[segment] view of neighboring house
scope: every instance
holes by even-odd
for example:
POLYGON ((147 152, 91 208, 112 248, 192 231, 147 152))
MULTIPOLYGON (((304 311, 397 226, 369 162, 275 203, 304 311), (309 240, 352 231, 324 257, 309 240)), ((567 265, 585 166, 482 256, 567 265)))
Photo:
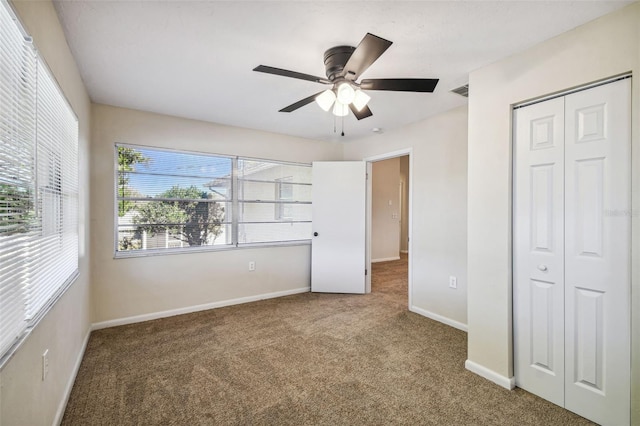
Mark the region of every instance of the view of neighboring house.
POLYGON ((312 193, 311 180, 311 167, 291 164, 280 164, 249 160, 239 160, 238 192, 239 196, 238 217, 239 226, 238 237, 239 243, 249 243, 272 242, 292 240, 306 240, 311 238, 311 197, 312 193))

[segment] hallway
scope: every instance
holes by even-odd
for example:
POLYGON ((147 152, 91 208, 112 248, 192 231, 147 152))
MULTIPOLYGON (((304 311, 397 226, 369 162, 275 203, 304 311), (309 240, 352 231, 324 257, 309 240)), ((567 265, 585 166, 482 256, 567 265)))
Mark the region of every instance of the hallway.
POLYGON ((408 255, 402 252, 400 260, 372 263, 372 274, 371 285, 372 293, 381 293, 388 297, 392 302, 408 306, 408 255))

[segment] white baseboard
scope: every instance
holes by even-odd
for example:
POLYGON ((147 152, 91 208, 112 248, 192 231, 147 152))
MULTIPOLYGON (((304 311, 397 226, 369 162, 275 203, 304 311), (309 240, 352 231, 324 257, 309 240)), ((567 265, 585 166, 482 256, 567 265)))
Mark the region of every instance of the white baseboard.
POLYGON ((400 250, 400 253, 404 254, 408 254, 408 250, 400 250))
POLYGON ((409 310, 413 312, 434 320, 445 324, 463 331, 465 332, 469 331, 467 325, 462 323, 443 316, 412 305, 409 310))
POLYGON ((246 303, 273 298, 281 297, 301 293, 305 293, 310 291, 310 287, 304 287, 295 289, 269 293, 251 296, 204 304, 169 310, 105 321, 92 324, 92 329, 95 330, 141 322, 168 317, 190 313, 228 306, 246 303))
POLYGON ((502 387, 511 390, 515 389, 515 377, 508 378, 497 373, 472 361, 467 359, 465 362, 465 368, 470 371, 488 380, 493 382, 502 387))
POLYGON ((372 263, 382 262, 398 260, 400 259, 400 255, 395 257, 382 258, 376 259, 372 259, 371 262, 372 263))
POLYGON ((54 420, 52 424, 57 426, 61 424, 68 401, 76 378, 89 340, 92 329, 92 327, 90 327, 86 334, 83 342, 82 347, 76 359, 72 374, 70 376, 64 391, 64 396, 59 405, 55 415, 54 420))

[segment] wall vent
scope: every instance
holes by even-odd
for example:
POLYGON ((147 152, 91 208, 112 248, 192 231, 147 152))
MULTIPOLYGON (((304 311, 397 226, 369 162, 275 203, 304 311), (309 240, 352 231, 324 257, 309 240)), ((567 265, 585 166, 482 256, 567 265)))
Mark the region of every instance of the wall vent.
POLYGON ((450 91, 457 94, 468 98, 469 86, 468 82, 467 84, 461 86, 457 88, 451 89, 450 91))

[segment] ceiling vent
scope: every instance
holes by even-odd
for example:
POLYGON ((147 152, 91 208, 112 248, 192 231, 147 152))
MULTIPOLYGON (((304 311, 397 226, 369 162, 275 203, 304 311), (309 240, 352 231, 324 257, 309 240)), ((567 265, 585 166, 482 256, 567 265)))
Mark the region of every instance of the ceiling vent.
POLYGON ((469 86, 469 84, 468 83, 461 86, 450 90, 452 92, 462 96, 468 98, 469 86))

